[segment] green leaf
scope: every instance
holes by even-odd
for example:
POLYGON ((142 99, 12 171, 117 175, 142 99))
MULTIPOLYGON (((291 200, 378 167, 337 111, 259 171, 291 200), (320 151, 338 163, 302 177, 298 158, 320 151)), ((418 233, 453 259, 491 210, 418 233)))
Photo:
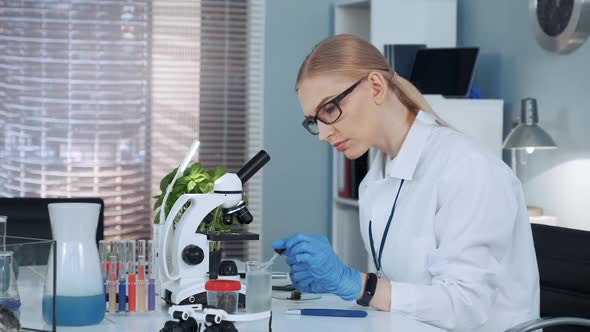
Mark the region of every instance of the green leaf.
POLYGON ((197 174, 191 174, 190 177, 193 181, 199 182, 204 181, 211 181, 211 177, 206 173, 199 173, 197 174))
POLYGON ((187 187, 188 191, 191 192, 192 192, 195 187, 196 187, 197 183, 194 181, 192 180, 188 182, 187 187))
POLYGON ((164 195, 160 195, 156 201, 153 208, 155 210, 159 207, 160 207, 163 201, 164 195))
POLYGON ((168 197, 168 199, 166 203, 165 214, 168 215, 174 204, 183 193, 176 193, 172 192, 168 197))
POLYGON ((174 186, 175 189, 178 186, 186 187, 191 180, 191 177, 189 176, 181 176, 176 182, 174 186))
POLYGON ((160 190, 163 192, 165 192, 169 184, 170 184, 176 173, 178 168, 176 168, 173 170, 165 176, 164 176, 160 182, 160 190))
POLYGON ((215 181, 225 174, 227 172, 226 168, 222 166, 219 166, 215 168, 213 175, 213 181, 215 181))
POLYGON ((203 172, 203 168, 201 164, 202 163, 194 163, 189 169, 189 174, 191 175, 195 175, 203 172))
POLYGON ((209 192, 209 183, 202 182, 200 183, 199 184, 199 190, 201 193, 205 193, 209 192))

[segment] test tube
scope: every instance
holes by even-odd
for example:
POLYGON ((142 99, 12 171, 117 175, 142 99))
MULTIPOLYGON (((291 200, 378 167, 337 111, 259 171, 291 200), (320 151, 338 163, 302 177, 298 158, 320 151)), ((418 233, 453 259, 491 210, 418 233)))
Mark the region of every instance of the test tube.
POLYGON ((127 243, 127 253, 128 277, 128 306, 129 312, 136 312, 136 265, 135 267, 136 259, 136 246, 134 240, 128 240, 127 243))
POLYGON ((154 273, 155 267, 155 249, 153 246, 153 241, 148 239, 148 252, 147 250, 148 256, 148 311, 155 311, 155 271, 154 273))
POLYGON ((105 278, 107 282, 108 282, 110 275, 111 268, 109 260, 110 255, 114 253, 112 242, 110 241, 105 241, 105 278))
POLYGON ((137 294, 138 298, 137 303, 137 308, 138 312, 146 312, 146 276, 145 272, 146 264, 146 240, 138 240, 138 270, 139 268, 138 277, 137 294))
POLYGON ((106 261, 106 244, 104 240, 99 240, 99 254, 101 273, 103 281, 104 292, 106 293, 107 276, 106 261))
POLYGON ((108 288, 109 290, 109 312, 113 313, 117 312, 117 272, 116 268, 117 262, 117 257, 114 253, 108 256, 108 263, 110 267, 109 282, 108 288))
POLYGON ((122 248, 121 243, 124 243, 124 241, 118 241, 114 240, 111 245, 112 247, 112 253, 116 255, 118 258, 116 268, 117 275, 118 275, 120 270, 121 270, 121 267, 125 262, 120 259, 122 256, 121 250, 125 249, 124 244, 122 248))
POLYGON ((126 312, 126 306, 127 302, 126 298, 127 276, 127 272, 128 266, 126 257, 127 255, 126 242, 121 240, 118 244, 119 260, 118 287, 119 285, 118 302, 118 308, 119 312, 126 312))

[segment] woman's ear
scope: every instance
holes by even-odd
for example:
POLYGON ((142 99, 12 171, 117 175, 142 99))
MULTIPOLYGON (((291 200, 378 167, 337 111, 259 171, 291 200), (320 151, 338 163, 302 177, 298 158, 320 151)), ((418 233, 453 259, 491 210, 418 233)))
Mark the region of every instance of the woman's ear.
POLYGON ((386 81, 383 75, 376 72, 372 72, 368 75, 367 79, 369 83, 371 93, 371 97, 372 97, 376 105, 380 105, 384 102, 387 92, 388 86, 386 81))

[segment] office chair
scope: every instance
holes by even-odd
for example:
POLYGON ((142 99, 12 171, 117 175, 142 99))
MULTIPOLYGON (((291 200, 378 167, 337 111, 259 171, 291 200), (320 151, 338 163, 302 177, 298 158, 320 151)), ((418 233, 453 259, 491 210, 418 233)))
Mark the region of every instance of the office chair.
POLYGON ((567 332, 590 331, 590 232, 559 227, 536 224, 532 224, 532 230, 540 277, 540 308, 541 318, 515 326, 505 332, 525 332, 534 331, 542 328, 544 332, 567 332))
MULTIPOLYGON (((101 205, 96 235, 96 239, 97 243, 104 238, 103 234, 104 228, 104 201, 100 198, 32 198, 28 197, 22 198, 12 198, 0 197, 0 216, 7 216, 7 236, 12 237, 17 237, 43 239, 52 239, 52 235, 48 208, 48 204, 53 203, 95 203, 101 205)), ((19 265, 36 265, 47 261, 47 257, 37 257, 31 248, 20 248, 19 257, 19 265), (29 250, 30 252, 23 252, 23 250, 29 250)))

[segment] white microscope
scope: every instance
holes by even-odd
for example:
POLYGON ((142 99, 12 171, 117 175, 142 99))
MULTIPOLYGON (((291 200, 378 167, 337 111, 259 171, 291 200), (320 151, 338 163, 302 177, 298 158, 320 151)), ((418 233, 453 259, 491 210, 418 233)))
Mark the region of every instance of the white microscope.
MULTIPOLYGON (((209 250, 211 241, 244 240, 258 240, 258 234, 249 233, 237 234, 204 234, 197 232, 202 222, 210 223, 212 218, 211 212, 217 207, 222 206, 224 215, 231 222, 235 215, 240 223, 249 224, 253 219, 243 200, 243 185, 270 160, 269 154, 262 150, 251 159, 239 170, 235 173, 227 173, 214 182, 214 193, 198 194, 184 194, 175 202, 168 215, 164 217, 165 203, 175 182, 183 173, 199 146, 198 140, 193 143, 189 153, 180 165, 176 174, 166 191, 160 212, 160 241, 159 249, 156 255, 160 266, 160 296, 168 303, 177 308, 181 306, 204 310, 206 303, 206 295, 205 284, 208 280, 218 278, 220 259, 219 251, 213 256, 209 250), (175 226, 173 221, 177 215, 187 204, 190 203, 175 226)), ((240 302, 244 304, 245 294, 245 284, 240 291, 240 302)), ((264 317, 252 316, 252 320, 271 316, 269 311, 264 317)), ((238 274, 235 279, 240 280, 238 274)))

